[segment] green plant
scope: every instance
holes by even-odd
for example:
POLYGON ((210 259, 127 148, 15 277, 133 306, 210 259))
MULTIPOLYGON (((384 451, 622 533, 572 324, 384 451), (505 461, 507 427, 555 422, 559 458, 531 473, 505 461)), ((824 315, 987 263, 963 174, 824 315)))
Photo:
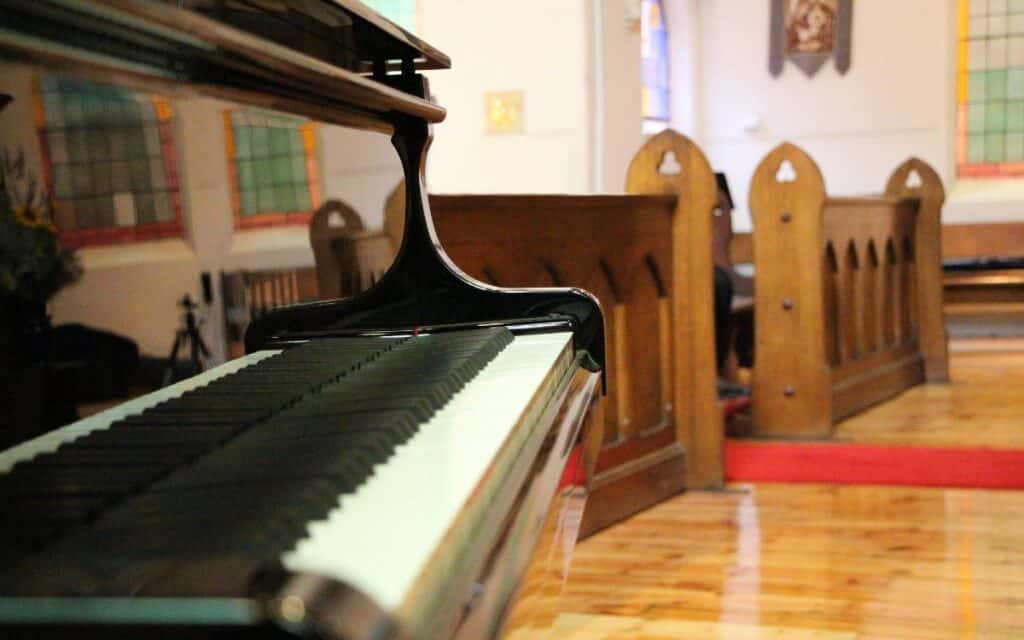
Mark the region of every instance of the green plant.
POLYGON ((46 192, 26 169, 25 157, 22 151, 12 154, 5 150, 0 155, 0 299, 25 304, 45 303, 62 288, 76 281, 81 274, 81 266, 73 251, 62 248, 52 216, 51 202, 46 192))

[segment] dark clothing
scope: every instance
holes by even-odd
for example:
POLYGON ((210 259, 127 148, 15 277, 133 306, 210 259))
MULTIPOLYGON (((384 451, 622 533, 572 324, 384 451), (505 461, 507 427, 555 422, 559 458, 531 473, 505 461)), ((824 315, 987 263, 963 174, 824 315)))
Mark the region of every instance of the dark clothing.
POLYGON ((733 295, 733 285, 729 274, 719 266, 715 265, 713 270, 714 282, 714 313, 716 360, 718 372, 722 372, 729 352, 732 335, 732 314, 731 310, 733 295))

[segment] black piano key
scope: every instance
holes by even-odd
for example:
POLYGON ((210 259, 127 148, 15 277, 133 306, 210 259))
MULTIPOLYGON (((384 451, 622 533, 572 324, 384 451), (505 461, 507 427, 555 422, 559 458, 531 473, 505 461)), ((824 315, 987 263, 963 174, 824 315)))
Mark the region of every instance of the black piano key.
MULTIPOLYGON (((72 511, 60 509, 58 521, 68 528, 88 520, 105 506, 137 494, 141 489, 254 424, 296 403, 307 392, 340 378, 394 349, 400 343, 358 339, 340 345, 328 341, 314 349, 289 350, 167 401, 60 447, 58 452, 15 465, 11 472, 0 476, 0 500, 25 495, 50 497, 50 504, 34 502, 19 522, 54 521, 48 514, 69 498, 88 498, 86 505, 72 511)), ((51 525, 31 533, 27 524, 18 532, 0 531, 0 542, 9 543, 17 538, 18 545, 30 550, 48 542, 56 535, 51 525)))
POLYGON ((41 551, 6 571, 0 566, 0 592, 45 592, 102 595, 216 593, 226 585, 246 584, 239 576, 254 575, 308 534, 308 524, 324 517, 361 484, 512 339, 503 328, 404 339, 323 339, 298 347, 84 437, 0 477, 0 495, 21 501, 27 515, 11 520, 18 535, 0 536, 0 550, 18 546, 41 551), (58 488, 51 501, 36 490, 16 491, 29 479, 58 488), (54 567, 73 564, 73 584, 58 572, 32 573, 32 567, 54 567), (198 566, 231 567, 237 576, 203 576, 198 566), (55 507, 55 514, 43 517, 42 510, 55 507), (17 579, 32 575, 23 589, 17 579))

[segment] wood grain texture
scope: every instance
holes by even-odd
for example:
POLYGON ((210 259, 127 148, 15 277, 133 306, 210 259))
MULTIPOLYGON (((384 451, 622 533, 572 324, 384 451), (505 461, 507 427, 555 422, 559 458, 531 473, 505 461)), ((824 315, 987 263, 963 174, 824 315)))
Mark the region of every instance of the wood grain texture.
POLYGON ((679 407, 664 402, 665 390, 674 388, 674 380, 661 378, 667 372, 674 372, 671 350, 663 336, 675 332, 663 325, 668 319, 662 310, 662 295, 675 279, 671 272, 671 227, 676 199, 672 196, 436 195, 430 198, 436 232, 444 249, 458 267, 479 280, 504 287, 575 286, 595 294, 603 308, 606 326, 606 369, 608 389, 600 411, 604 418, 604 444, 598 457, 594 488, 583 526, 584 535, 684 489, 685 449, 677 444, 677 422, 689 419, 689 402, 679 407), (668 451, 668 460, 656 455, 668 451))
POLYGON ((937 382, 948 381, 947 338, 943 320, 940 245, 943 188, 935 171, 918 159, 907 160, 892 173, 884 194, 878 197, 828 198, 820 172, 806 152, 786 143, 768 154, 755 173, 750 204, 755 228, 754 259, 757 280, 755 326, 756 342, 753 376, 753 432, 759 436, 820 437, 830 435, 833 422, 927 380, 937 382))
POLYGON ((990 223, 956 224, 945 225, 942 236, 943 258, 999 257, 1012 257, 1021 255, 1024 244, 1024 223, 990 223))
POLYGON ((949 381, 947 336, 943 319, 942 246, 941 212, 945 199, 945 192, 940 178, 933 168, 919 158, 911 158, 904 162, 891 174, 885 189, 885 195, 903 198, 915 198, 919 200, 914 239, 914 249, 917 265, 916 300, 920 349, 923 355, 926 379, 931 382, 944 382, 949 381))
POLYGON ((724 434, 724 425, 717 399, 713 312, 712 239, 713 211, 717 203, 717 186, 708 161, 698 146, 677 131, 665 130, 649 140, 635 155, 627 171, 626 192, 636 194, 652 193, 675 194, 676 200, 672 220, 671 307, 673 347, 674 395, 673 405, 677 412, 677 435, 688 451, 687 485, 691 487, 721 486, 724 477, 722 462, 724 434), (679 167, 678 175, 664 175, 659 168, 673 155, 679 167))
POLYGON ((814 436, 827 434, 831 428, 831 394, 829 369, 825 353, 825 306, 822 293, 825 275, 822 257, 823 211, 826 201, 824 180, 818 167, 811 157, 792 144, 784 143, 767 154, 755 171, 751 183, 749 204, 758 241, 754 242, 754 261, 756 273, 755 302, 755 364, 752 394, 754 424, 758 434, 771 436, 786 435, 814 436), (795 175, 787 183, 776 178, 787 164, 795 175))
MULTIPOLYGON (((988 257, 1015 257, 1021 255, 1024 244, 1024 223, 975 223, 965 224, 957 223, 943 225, 941 241, 942 257, 946 259, 988 257)), ((748 232, 736 232, 730 238, 728 250, 733 263, 753 263, 753 235, 748 232)))
POLYGON ((1024 492, 806 485, 740 485, 730 493, 687 492, 580 543, 575 552, 568 584, 558 600, 554 636, 564 640, 664 640, 680 638, 879 638, 1012 638, 1024 636, 1024 549, 1016 532, 1024 525, 1024 492))
MULTIPOLYGON (((998 327, 1011 323, 1019 323, 1021 316, 1021 304, 1024 300, 1024 286, 1019 284, 1020 278, 999 281, 999 273, 972 272, 958 273, 945 272, 943 280, 943 310, 951 326, 965 323, 998 327)), ((1021 256, 1024 245, 1024 223, 945 224, 941 228, 942 259, 1005 257, 1021 256)), ((734 233, 729 244, 729 255, 734 263, 751 263, 753 259, 753 236, 749 233, 734 233)), ((927 342, 934 355, 941 352, 941 341, 936 337, 937 331, 934 327, 929 329, 931 337, 927 342)), ((942 380, 940 363, 935 378, 942 380)), ((931 360, 941 362, 941 357, 935 355, 931 360)))
POLYGON ((1008 449, 1024 449, 1024 433, 1021 428, 1021 417, 1024 411, 1024 354, 1001 352, 954 353, 950 358, 951 384, 928 384, 910 388, 894 399, 871 408, 836 425, 834 435, 835 439, 854 443, 903 446, 962 447, 1008 449))
POLYGON ((733 264, 752 264, 754 260, 753 233, 749 232, 734 232, 729 241, 728 248, 728 252, 730 259, 733 264))

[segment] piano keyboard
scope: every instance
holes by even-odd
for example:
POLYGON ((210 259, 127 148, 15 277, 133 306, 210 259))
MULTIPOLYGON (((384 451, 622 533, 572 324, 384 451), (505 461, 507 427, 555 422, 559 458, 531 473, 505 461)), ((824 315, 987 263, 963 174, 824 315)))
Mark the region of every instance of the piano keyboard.
POLYGON ((390 462, 350 496, 345 496, 326 518, 309 526, 309 535, 283 557, 284 566, 294 572, 323 574, 355 586, 386 610, 397 610, 429 557, 474 490, 546 376, 555 368, 572 336, 566 333, 519 336, 471 384, 460 392, 395 453, 390 462))
POLYGON ((272 349, 253 353, 231 361, 187 379, 140 397, 130 400, 104 411, 14 446, 0 453, 0 474, 6 473, 17 463, 32 459, 38 455, 55 451, 64 443, 72 441, 92 432, 107 429, 112 423, 125 417, 138 414, 169 399, 178 397, 187 392, 204 386, 227 375, 257 363, 280 352, 272 349))
POLYGON ((62 596, 244 596, 259 568, 280 563, 291 572, 323 575, 356 587, 386 610, 396 610, 470 495, 476 490, 499 449, 509 446, 511 432, 554 369, 571 364, 571 333, 514 336, 503 328, 406 338, 325 339, 281 352, 262 352, 0 453, 0 497, 7 505, 0 519, 0 594, 62 596))

